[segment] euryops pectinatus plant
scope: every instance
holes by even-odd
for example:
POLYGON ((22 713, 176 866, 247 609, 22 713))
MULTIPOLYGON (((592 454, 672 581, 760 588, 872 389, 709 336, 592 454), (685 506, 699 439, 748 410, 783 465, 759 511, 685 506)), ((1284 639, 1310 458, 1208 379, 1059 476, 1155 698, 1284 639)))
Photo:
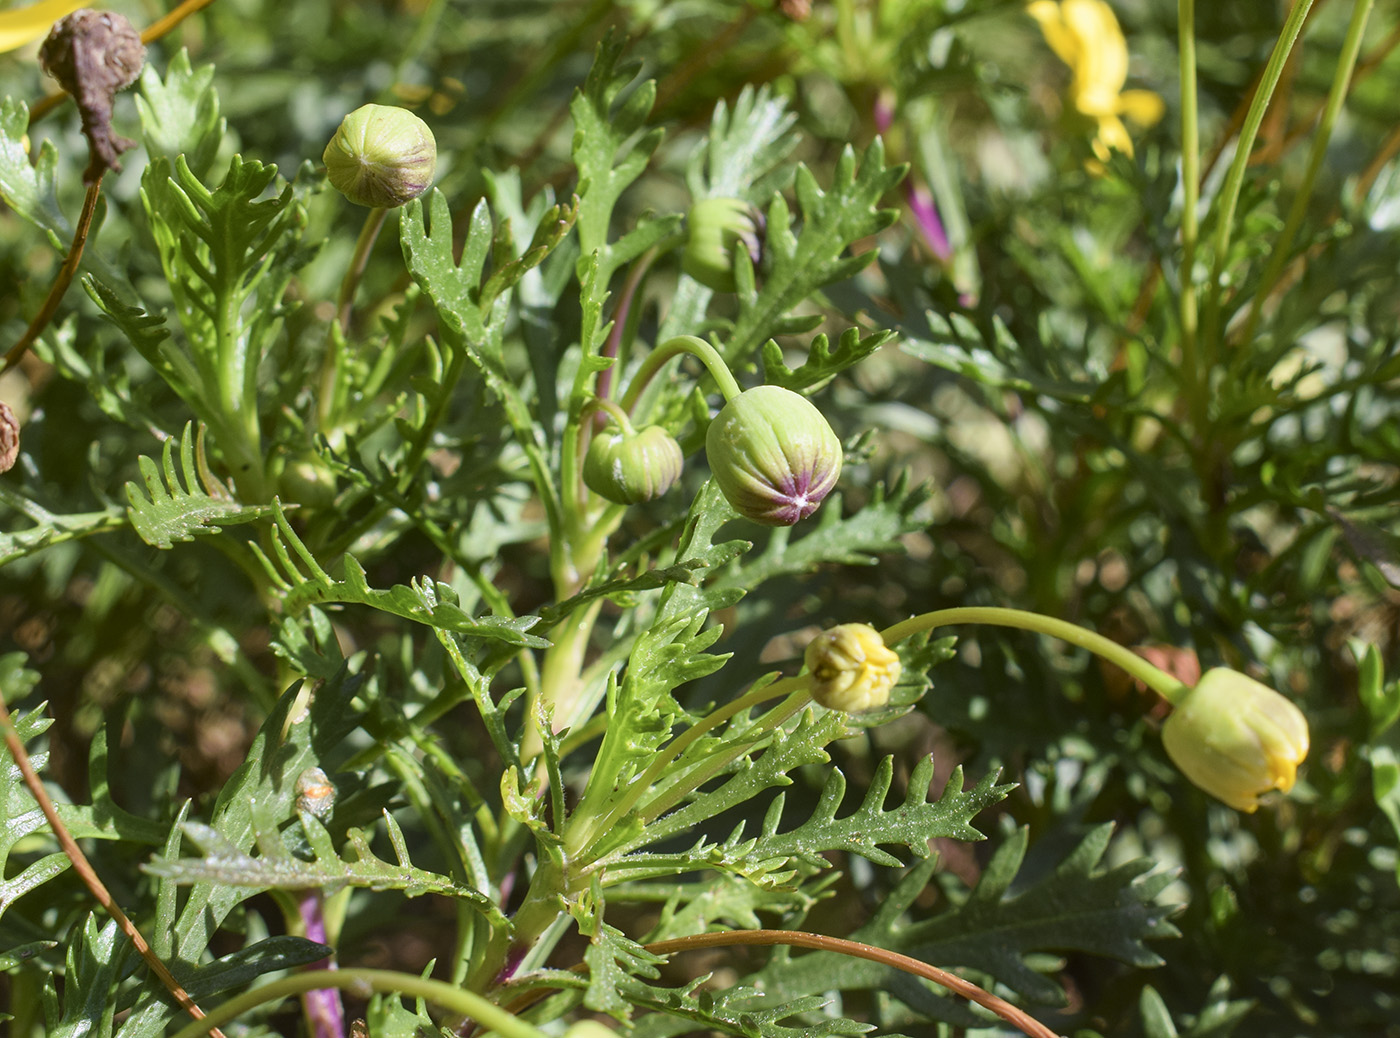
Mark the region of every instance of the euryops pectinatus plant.
POLYGON ((0 318, 6 369, 0 380, 0 1007, 14 1036, 684 1035, 1399 1035, 1400 687, 1383 676, 1396 647, 1400 234, 1398 15, 1368 2, 1196 7, 1078 0, 696 0, 692 3, 204 0, 172 8, 44 2, 0 8, 0 318))

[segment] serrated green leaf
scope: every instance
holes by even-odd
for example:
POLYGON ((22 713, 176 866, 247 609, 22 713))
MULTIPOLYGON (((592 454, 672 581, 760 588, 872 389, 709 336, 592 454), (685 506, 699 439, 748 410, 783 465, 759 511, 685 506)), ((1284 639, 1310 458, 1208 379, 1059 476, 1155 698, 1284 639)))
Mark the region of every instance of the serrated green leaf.
POLYGON ((324 571, 289 524, 279 505, 273 504, 272 510, 277 526, 273 541, 276 564, 257 551, 265 567, 283 594, 284 609, 293 615, 312 605, 324 606, 329 603, 359 604, 424 624, 434 629, 520 647, 546 648, 550 642, 526 632, 538 624, 538 617, 470 616, 459 607, 457 594, 449 585, 424 578, 385 590, 370 588, 363 568, 353 556, 344 556, 345 579, 337 581, 324 571))
POLYGON ((195 535, 215 532, 224 527, 254 521, 271 513, 271 506, 250 506, 239 503, 209 470, 203 449, 203 429, 195 436, 188 422, 180 439, 180 473, 174 467, 174 440, 165 440, 160 467, 146 455, 138 459, 144 482, 144 491, 133 482, 126 483, 126 493, 129 501, 128 518, 139 536, 153 547, 169 549, 174 543, 192 540, 195 535))
POLYGON ((56 178, 57 151, 51 141, 45 140, 39 146, 39 154, 32 164, 26 147, 29 113, 24 101, 7 95, 0 103, 0 197, 8 207, 44 232, 52 246, 59 250, 65 249, 72 236, 72 228, 58 204, 56 178))
POLYGON ((905 474, 888 491, 881 485, 877 485, 870 499, 857 511, 848 516, 842 514, 842 496, 838 494, 825 503, 814 524, 806 524, 801 536, 793 541, 791 528, 776 528, 761 554, 744 558, 729 565, 718 579, 710 583, 711 589, 750 588, 781 575, 809 572, 824 564, 873 565, 878 554, 896 550, 901 536, 925 527, 927 522, 916 514, 929 497, 927 487, 910 488, 905 474))
POLYGON ((780 195, 769 204, 765 242, 766 275, 760 289, 739 293, 740 312, 726 346, 725 359, 732 364, 741 363, 766 340, 779 333, 776 326, 803 300, 823 286, 854 274, 874 259, 874 251, 857 256, 844 255, 851 245, 889 226, 898 217, 895 210, 877 208, 881 199, 904 175, 905 167, 886 168, 882 143, 877 137, 857 163, 854 150, 847 146, 838 161, 830 188, 823 192, 806 166, 797 166, 795 188, 802 215, 802 228, 794 234, 791 213, 780 195))
MULTIPOLYGON (((322 889, 329 894, 345 887, 402 891, 409 897, 435 893, 460 900, 486 915, 496 925, 504 925, 504 917, 485 893, 459 884, 447 876, 414 867, 407 859, 389 863, 375 856, 364 833, 351 829, 343 852, 335 850, 322 824, 312 816, 301 814, 301 823, 316 856, 310 861, 295 856, 274 840, 271 832, 264 833, 257 856, 227 840, 213 827, 195 822, 185 822, 183 834, 205 853, 203 857, 174 859, 154 856, 142 870, 185 886, 200 883, 264 890, 322 889)), ((387 822, 394 833, 392 818, 385 812, 387 822)))
POLYGON ((14 532, 0 532, 0 565, 31 555, 55 545, 122 528, 127 525, 125 513, 115 506, 99 512, 55 515, 21 494, 18 490, 7 485, 0 485, 0 502, 19 512, 36 525, 29 528, 14 532))
POLYGON ((226 126, 226 120, 220 117, 218 92, 213 86, 214 66, 206 65, 197 70, 192 69, 188 51, 182 48, 168 63, 163 81, 153 64, 147 64, 142 72, 136 103, 141 120, 143 141, 149 154, 173 161, 182 154, 192 171, 200 176, 207 171, 220 146, 226 126))
POLYGON ((763 345, 762 353, 766 382, 797 392, 820 386, 837 374, 861 361, 895 338, 895 332, 882 331, 861 337, 859 328, 849 328, 841 337, 835 350, 830 349, 828 337, 822 333, 813 340, 807 359, 795 370, 785 363, 781 348, 772 338, 763 345))

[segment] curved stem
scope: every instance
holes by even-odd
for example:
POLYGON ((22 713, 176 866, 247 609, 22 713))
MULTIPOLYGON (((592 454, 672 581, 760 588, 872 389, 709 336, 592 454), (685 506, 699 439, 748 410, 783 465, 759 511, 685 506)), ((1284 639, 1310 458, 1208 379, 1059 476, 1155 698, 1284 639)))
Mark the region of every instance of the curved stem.
POLYGON ((87 186, 82 208, 69 251, 52 284, 43 304, 19 340, 5 355, 0 374, 3 374, 19 362, 51 321, 78 268, 90 230, 103 176, 100 172, 96 179, 87 186))
POLYGON ((959 624, 983 624, 1021 629, 1050 636, 1088 650, 1119 667, 1173 704, 1177 704, 1189 689, 1187 685, 1153 665, 1127 648, 1101 635, 1065 621, 1022 610, 996 607, 960 607, 926 613, 898 623, 881 632, 884 642, 891 645, 913 634, 943 626, 959 624))
POLYGON ((543 1032, 479 995, 443 982, 423 978, 418 975, 385 970, 348 968, 350 969, 311 971, 273 982, 234 997, 209 1014, 204 1020, 194 1022, 176 1033, 175 1038, 200 1038, 217 1025, 229 1022, 250 1009, 281 998, 311 990, 333 988, 352 991, 361 996, 367 993, 396 993, 424 999, 466 1017, 509 1038, 548 1038, 543 1032))
POLYGON ((1265 300, 1272 291, 1289 257, 1293 242, 1305 216, 1308 202, 1325 157, 1335 123, 1345 102, 1361 47, 1363 35, 1374 0, 1357 0, 1337 64, 1328 99, 1314 138, 1303 180, 1292 201, 1284 226, 1273 248, 1270 260, 1253 299, 1242 342, 1246 346, 1253 342, 1260 321, 1265 300))
POLYGON ((683 353, 689 353, 700 359, 715 380, 720 391, 727 401, 733 400, 741 391, 730 370, 717 350, 707 342, 693 335, 681 335, 668 340, 650 352, 643 361, 621 400, 621 407, 631 414, 638 399, 648 383, 666 362, 683 353))
POLYGON ((775 946, 781 945, 829 952, 879 963, 935 983, 982 1006, 1033 1038, 1058 1038, 1055 1032, 1005 1000, 956 975, 906 955, 854 941, 800 931, 767 930, 704 933, 652 943, 645 946, 650 953, 664 955, 680 952, 739 945, 775 946))
MULTIPOLYGON (((1233 160, 1220 193, 1216 228, 1213 243, 1212 265, 1205 309, 1205 346, 1212 354, 1219 347, 1221 282, 1233 227, 1235 213, 1249 158, 1266 110, 1276 88, 1289 55, 1304 25, 1314 0, 1294 0, 1283 30, 1272 53, 1242 128, 1233 160)), ((1206 368, 1212 367, 1213 357, 1207 357, 1206 368)))

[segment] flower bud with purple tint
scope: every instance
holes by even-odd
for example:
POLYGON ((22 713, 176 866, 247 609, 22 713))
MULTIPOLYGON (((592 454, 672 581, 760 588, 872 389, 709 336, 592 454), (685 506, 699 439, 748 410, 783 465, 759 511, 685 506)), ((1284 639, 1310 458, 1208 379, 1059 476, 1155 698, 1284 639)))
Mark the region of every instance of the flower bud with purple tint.
POLYGON ((792 525, 812 514, 835 486, 842 465, 842 445, 820 411, 802 395, 777 386, 767 385, 747 390, 729 401, 710 425, 706 439, 706 451, 714 479, 730 504, 743 516, 764 525, 792 525))

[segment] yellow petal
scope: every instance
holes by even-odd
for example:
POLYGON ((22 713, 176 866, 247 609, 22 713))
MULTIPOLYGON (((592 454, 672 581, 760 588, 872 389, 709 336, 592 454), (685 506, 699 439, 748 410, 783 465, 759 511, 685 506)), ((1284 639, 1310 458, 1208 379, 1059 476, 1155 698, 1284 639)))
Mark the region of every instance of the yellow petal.
POLYGON ((1133 155, 1133 144, 1124 124, 1115 116, 1106 116, 1098 120, 1098 134, 1093 143, 1095 153, 1107 162, 1109 149, 1119 151, 1130 157, 1133 155))
POLYGON ((1027 6, 1027 13, 1038 22, 1047 43, 1058 57, 1072 68, 1076 68, 1080 60, 1081 46, 1079 38, 1074 35, 1066 25, 1062 15, 1061 5, 1053 0, 1035 0, 1027 6))
POLYGON ((1128 68, 1128 52, 1126 42, 1112 9, 1102 0, 1065 0, 1061 8, 1068 30, 1080 40, 1081 60, 1074 65, 1076 105, 1084 114, 1097 115, 1112 111, 1117 93, 1126 81, 1128 68))
POLYGON ((1165 104, 1162 98, 1152 91, 1144 90, 1128 90, 1121 93, 1119 97, 1118 113, 1126 116, 1139 126, 1148 127, 1156 124, 1165 114, 1165 104))
POLYGON ((84 5, 87 0, 40 0, 42 1, 17 10, 0 12, 0 52, 13 50, 46 35, 56 21, 84 5))

